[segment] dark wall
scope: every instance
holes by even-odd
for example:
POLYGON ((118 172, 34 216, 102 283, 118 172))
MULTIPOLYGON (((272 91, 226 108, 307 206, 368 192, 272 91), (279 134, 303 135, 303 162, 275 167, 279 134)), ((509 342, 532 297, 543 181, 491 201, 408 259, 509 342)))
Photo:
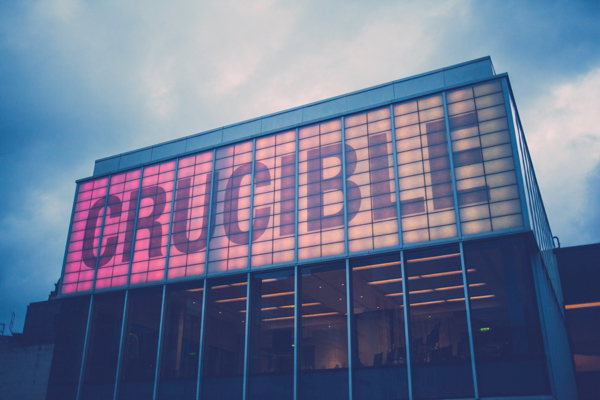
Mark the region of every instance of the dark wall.
POLYGON ((588 245, 557 249, 555 253, 557 258, 564 298, 570 345, 573 354, 579 395, 581 400, 596 399, 600 390, 600 292, 599 288, 600 280, 600 244, 588 245))

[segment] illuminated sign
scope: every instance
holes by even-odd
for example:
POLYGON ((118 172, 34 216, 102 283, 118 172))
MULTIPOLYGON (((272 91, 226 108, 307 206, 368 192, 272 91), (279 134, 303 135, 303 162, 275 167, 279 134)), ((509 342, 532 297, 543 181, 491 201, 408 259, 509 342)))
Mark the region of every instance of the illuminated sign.
POLYGON ((442 94, 377 109, 245 142, 131 171, 81 183, 78 187, 62 282, 62 293, 84 292, 247 269, 368 251, 421 242, 458 237, 460 231, 465 235, 522 227, 523 222, 505 105, 500 82, 493 82, 446 93, 446 108, 442 94))

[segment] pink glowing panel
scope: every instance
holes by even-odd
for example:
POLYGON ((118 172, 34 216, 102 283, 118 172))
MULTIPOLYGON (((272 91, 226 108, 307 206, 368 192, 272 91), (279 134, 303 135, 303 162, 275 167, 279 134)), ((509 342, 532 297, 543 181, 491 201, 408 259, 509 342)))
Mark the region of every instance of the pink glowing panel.
POLYGON ((346 160, 347 187, 346 192, 348 211, 348 244, 350 253, 398 245, 398 225, 396 201, 396 194, 390 112, 390 108, 383 108, 378 110, 345 118, 346 160))
POLYGON ((252 166, 252 141, 242 143, 217 150, 215 164, 215 181, 213 185, 216 189, 212 212, 214 224, 214 231, 211 227, 208 269, 209 273, 248 268, 248 239, 249 233, 252 166))
POLYGON ((130 283, 135 284, 161 280, 165 278, 166 260, 168 241, 168 234, 173 196, 175 167, 175 161, 169 162, 145 168, 143 172, 141 192, 140 196, 132 264, 131 268, 130 283))
POLYGON ((97 255, 106 198, 108 178, 100 179, 79 184, 74 209, 70 235, 67 250, 64 273, 62 279, 62 294, 88 291, 92 289, 94 273, 98 259, 97 255))
POLYGON ((403 243, 413 243, 453 237, 457 235, 456 219, 453 189, 442 97, 439 95, 394 106, 397 156, 403 243))
POLYGON ((174 279, 204 274, 205 263, 210 196, 212 165, 212 152, 206 152, 198 155, 185 158, 179 160, 176 189, 175 207, 173 215, 172 229, 168 270, 168 279, 174 279))
POLYGON ((301 129, 299 133, 299 148, 298 195, 299 199, 298 214, 298 259, 305 259, 343 254, 345 250, 344 237, 344 221, 341 120, 334 120, 329 122, 301 129))
POLYGON ((141 174, 140 169, 122 174, 112 176, 110 182, 109 195, 102 239, 102 246, 95 286, 96 290, 125 286, 127 282, 127 275, 129 271, 133 233, 135 222, 136 210, 141 174))
POLYGON ((296 153, 295 138, 295 132, 292 131, 256 140, 256 155, 254 173, 254 188, 252 250, 252 267, 256 267, 294 261, 295 231, 295 187, 296 183, 295 172, 296 153))

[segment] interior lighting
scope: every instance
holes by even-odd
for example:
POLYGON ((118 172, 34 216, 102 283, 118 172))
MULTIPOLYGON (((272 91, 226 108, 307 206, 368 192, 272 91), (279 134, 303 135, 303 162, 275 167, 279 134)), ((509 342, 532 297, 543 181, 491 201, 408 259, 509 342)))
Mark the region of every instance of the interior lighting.
POLYGON ((366 282, 370 285, 377 285, 391 283, 397 282, 401 282, 402 280, 402 278, 390 278, 392 279, 381 280, 366 282))
POLYGON ((402 261, 396 261, 392 262, 378 264, 375 264, 363 266, 353 267, 352 269, 357 271, 360 270, 364 270, 378 268, 389 266, 400 265, 402 261))
POLYGON ((337 315, 340 313, 336 312, 322 312, 324 313, 308 314, 302 315, 303 318, 311 318, 315 317, 328 316, 337 315))
POLYGON ((270 322, 274 321, 287 320, 294 319, 294 316, 285 316, 281 317, 277 317, 269 318, 262 319, 262 322, 270 322))
POLYGON ((401 296, 404 294, 401 292, 395 292, 397 293, 393 293, 385 294, 386 297, 396 297, 401 296))
POLYGON ((195 288, 191 289, 188 289, 187 292, 199 292, 203 291, 203 288, 195 288))
POLYGON ((437 256, 427 257, 415 259, 411 259, 407 260, 408 263, 421 262, 450 258, 456 257, 460 256, 460 253, 453 253, 451 254, 446 254, 437 256))
POLYGON ((294 291, 290 291, 288 292, 280 292, 276 293, 266 294, 261 295, 261 298, 269 298, 285 296, 292 295, 294 294, 294 291))
POLYGON ((577 304, 565 305, 565 309, 576 309, 583 308, 598 307, 600 306, 600 302, 591 302, 587 303, 581 303, 577 304))
POLYGON ((239 297, 237 298, 231 298, 225 299, 215 300, 216 303, 226 303, 240 301, 246 301, 246 297, 239 297))

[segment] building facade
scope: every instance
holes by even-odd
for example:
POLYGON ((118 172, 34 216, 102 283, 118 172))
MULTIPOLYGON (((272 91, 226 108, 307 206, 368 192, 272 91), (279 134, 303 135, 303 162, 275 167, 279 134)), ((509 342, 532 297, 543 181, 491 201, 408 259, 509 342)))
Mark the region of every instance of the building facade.
POLYGON ((47 399, 371 399, 520 398, 572 399, 577 396, 565 325, 561 287, 549 228, 507 74, 496 74, 487 57, 98 161, 92 177, 78 181, 58 295, 61 307, 47 399))

